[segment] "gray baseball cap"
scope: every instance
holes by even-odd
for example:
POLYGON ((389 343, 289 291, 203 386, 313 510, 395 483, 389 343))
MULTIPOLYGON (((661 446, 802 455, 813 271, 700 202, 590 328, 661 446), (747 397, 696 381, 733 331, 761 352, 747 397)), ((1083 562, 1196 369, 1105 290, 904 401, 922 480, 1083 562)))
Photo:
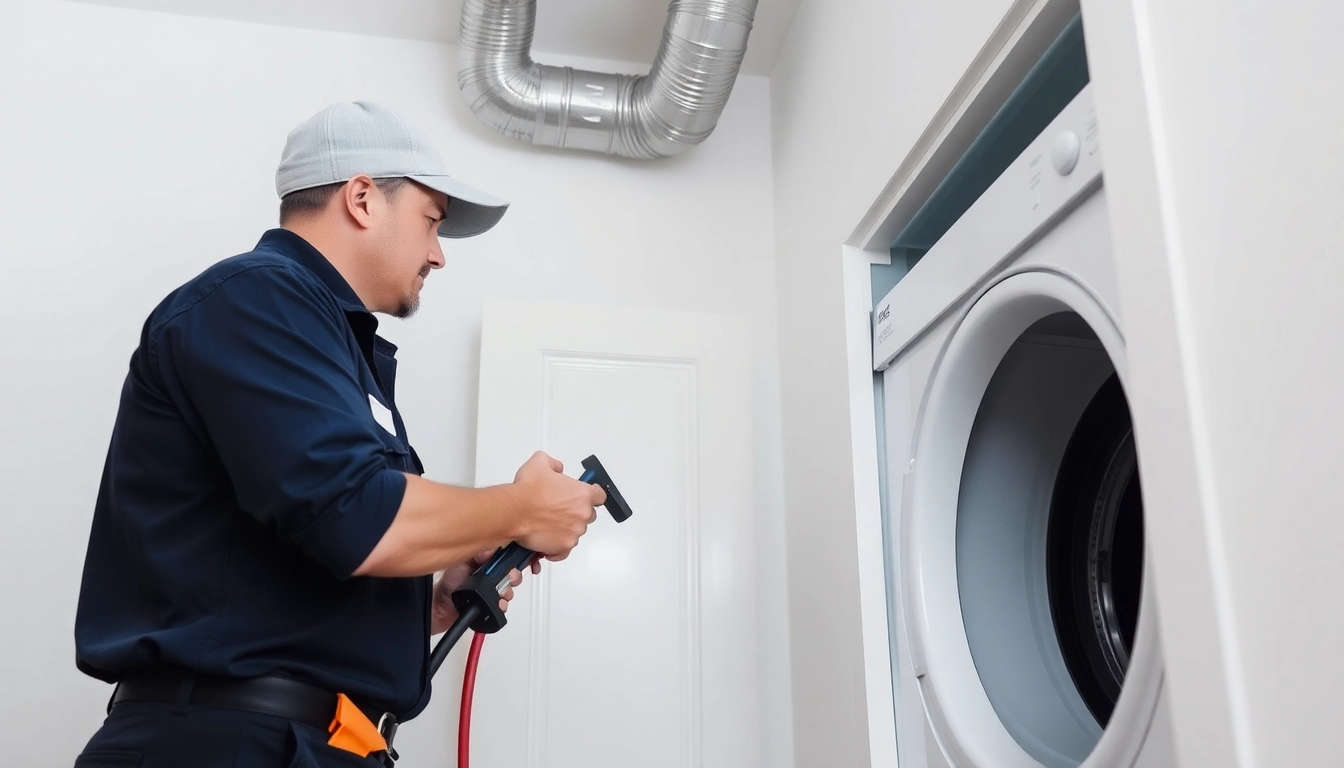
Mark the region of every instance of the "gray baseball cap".
POLYGON ((360 173, 375 179, 405 177, 450 197, 446 218, 439 226, 439 236, 447 238, 466 238, 486 232, 502 218, 510 203, 465 184, 449 175, 440 156, 432 147, 425 135, 398 114, 383 106, 365 101, 334 103, 303 122, 289 133, 276 174, 276 190, 281 198, 294 191, 346 181, 360 173))

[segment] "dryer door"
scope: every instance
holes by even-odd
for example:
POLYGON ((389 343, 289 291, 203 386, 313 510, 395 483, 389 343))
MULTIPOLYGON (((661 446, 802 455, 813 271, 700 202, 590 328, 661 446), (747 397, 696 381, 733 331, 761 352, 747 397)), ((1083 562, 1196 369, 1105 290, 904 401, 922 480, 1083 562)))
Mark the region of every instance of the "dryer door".
POLYGON ((1160 694, 1163 670, 1145 566, 1141 493, 1124 387, 1124 347, 1114 316, 1083 285, 1058 271, 1027 268, 996 283, 974 302, 949 337, 931 374, 915 436, 912 468, 903 487, 903 589, 912 654, 930 724, 954 765, 980 768, 1132 766, 1139 760, 1160 694))

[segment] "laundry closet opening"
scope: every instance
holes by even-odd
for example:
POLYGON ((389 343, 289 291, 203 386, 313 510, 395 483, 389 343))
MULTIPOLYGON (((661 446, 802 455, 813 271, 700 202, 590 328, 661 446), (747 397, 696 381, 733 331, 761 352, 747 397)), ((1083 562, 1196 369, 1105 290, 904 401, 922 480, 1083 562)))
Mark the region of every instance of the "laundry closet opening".
POLYGON ((956 546, 958 590, 967 637, 978 675, 999 718, 1022 747, 1045 765, 1075 766, 1095 747, 1120 695, 1133 646, 1139 611, 1143 568, 1143 514, 1129 409, 1116 370, 1097 336, 1078 314, 1067 311, 1051 314, 1032 324, 1010 347, 996 367, 978 407, 967 446, 957 503, 956 546))

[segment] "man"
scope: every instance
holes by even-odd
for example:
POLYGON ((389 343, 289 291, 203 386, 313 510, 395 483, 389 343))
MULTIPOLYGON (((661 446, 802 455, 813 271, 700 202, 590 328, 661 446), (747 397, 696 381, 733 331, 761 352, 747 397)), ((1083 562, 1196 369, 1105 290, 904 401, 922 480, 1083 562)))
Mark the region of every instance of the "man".
POLYGON ((497 224, 508 204, 453 180, 423 134, 393 112, 372 103, 333 104, 291 131, 275 178, 281 201, 280 227, 266 232, 252 251, 219 262, 168 295, 149 316, 130 362, 95 509, 76 618, 77 667, 95 678, 116 683, 107 718, 76 763, 81 766, 302 766, 381 765, 392 749, 362 755, 333 742, 329 728, 340 704, 346 726, 374 728, 414 718, 427 704, 429 640, 457 618, 448 595, 493 550, 515 540, 554 561, 567 557, 606 498, 601 490, 565 475, 560 463, 538 452, 519 469, 513 483, 479 490, 426 481, 394 399, 395 346, 378 336, 375 312, 406 318, 416 311, 425 278, 445 262, 439 239, 475 236, 497 224))

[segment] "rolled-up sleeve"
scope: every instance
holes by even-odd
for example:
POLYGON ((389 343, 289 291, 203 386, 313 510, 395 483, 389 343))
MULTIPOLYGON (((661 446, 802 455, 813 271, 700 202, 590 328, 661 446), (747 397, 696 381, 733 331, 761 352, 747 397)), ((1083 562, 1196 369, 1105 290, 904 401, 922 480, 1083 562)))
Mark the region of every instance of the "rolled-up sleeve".
POLYGON ((359 376, 344 320, 329 298, 282 266, 258 266, 231 275, 175 316, 165 320, 152 339, 153 360, 170 396, 216 450, 233 487, 238 505, 284 541, 292 543, 339 578, 348 578, 367 557, 392 522, 405 492, 406 476, 390 465, 359 376))

